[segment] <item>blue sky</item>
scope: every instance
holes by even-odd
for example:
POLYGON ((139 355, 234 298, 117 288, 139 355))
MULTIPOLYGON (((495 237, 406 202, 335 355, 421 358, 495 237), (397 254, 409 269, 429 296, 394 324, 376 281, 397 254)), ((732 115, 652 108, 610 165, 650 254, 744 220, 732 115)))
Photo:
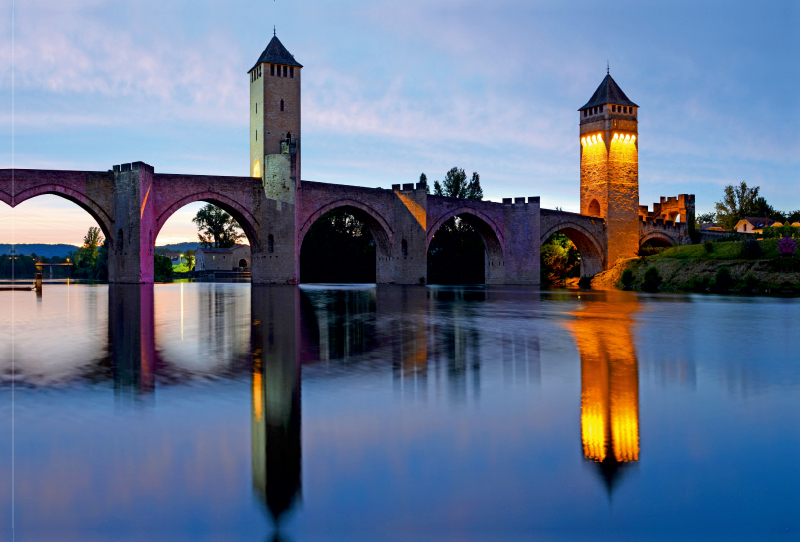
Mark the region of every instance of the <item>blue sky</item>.
MULTIPOLYGON (((353 1, 89 1, 17 0, 14 6, 14 151, 12 156, 11 117, 12 1, 2 0, 0 41, 0 167, 38 168, 108 170, 113 164, 143 160, 162 172, 248 174, 248 70, 268 43, 274 24, 283 43, 303 65, 303 177, 308 180, 383 187, 416 180, 423 170, 433 182, 454 165, 479 172, 487 199, 539 195, 544 206, 578 210, 579 164, 578 112, 603 78, 608 59, 612 75, 630 98, 639 105, 640 195, 642 204, 682 193, 696 193, 699 212, 711 210, 724 185, 746 180, 780 210, 800 209, 800 107, 800 5, 795 1, 747 2, 667 2, 405 1, 401 2, 353 1)), ((92 219, 77 207, 52 195, 22 203, 14 212, 0 205, 0 242, 80 242, 92 219)), ((171 218, 158 242, 195 239, 189 206, 171 218)))

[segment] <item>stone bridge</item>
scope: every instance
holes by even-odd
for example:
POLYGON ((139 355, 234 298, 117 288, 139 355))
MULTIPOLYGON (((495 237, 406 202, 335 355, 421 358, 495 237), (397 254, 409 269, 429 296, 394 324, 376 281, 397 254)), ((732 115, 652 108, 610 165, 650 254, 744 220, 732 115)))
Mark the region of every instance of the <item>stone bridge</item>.
MULTIPOLYGON (((0 170, 0 200, 13 207, 38 195, 53 194, 68 199, 87 211, 97 222, 109 244, 109 281, 116 283, 153 283, 153 258, 155 242, 162 227, 173 213, 189 203, 200 201, 212 203, 229 212, 242 227, 251 246, 253 283, 297 283, 301 281, 299 262, 305 236, 313 224, 327 212, 343 206, 368 226, 376 242, 376 279, 378 283, 418 284, 427 282, 427 250, 438 229, 451 217, 460 217, 479 233, 485 245, 485 281, 490 284, 539 284, 540 267, 540 245, 555 232, 565 233, 577 246, 581 254, 582 275, 594 275, 614 264, 609 262, 605 219, 573 213, 540 209, 539 197, 504 199, 502 203, 430 196, 423 184, 394 185, 391 189, 369 188, 303 181, 274 199, 268 197, 262 180, 256 177, 211 176, 155 173, 152 167, 139 161, 104 171, 0 170)), ((654 239, 673 244, 685 242, 685 226, 650 218, 640 221, 641 242, 654 239)))

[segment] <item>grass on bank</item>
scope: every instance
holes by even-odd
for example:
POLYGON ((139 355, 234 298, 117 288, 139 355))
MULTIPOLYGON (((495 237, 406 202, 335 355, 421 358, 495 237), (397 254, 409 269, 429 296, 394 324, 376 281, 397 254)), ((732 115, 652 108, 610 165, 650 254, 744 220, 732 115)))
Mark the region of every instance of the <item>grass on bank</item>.
POLYGON ((796 253, 793 257, 781 257, 777 247, 778 239, 767 239, 760 241, 752 240, 710 243, 695 245, 671 247, 652 255, 629 260, 614 283, 619 288, 628 290, 661 291, 768 293, 800 293, 800 254, 796 253))
MULTIPOLYGON (((694 245, 678 246, 667 248, 657 254, 647 257, 648 260, 668 259, 681 260, 735 260, 742 259, 742 242, 725 242, 707 243, 694 245)), ((771 260, 780 258, 777 247, 777 239, 768 239, 759 242, 761 246, 761 255, 756 259, 763 260, 771 260)))
POLYGON ((173 265, 173 272, 176 273, 185 273, 191 271, 189 267, 186 263, 182 263, 179 265, 173 265))

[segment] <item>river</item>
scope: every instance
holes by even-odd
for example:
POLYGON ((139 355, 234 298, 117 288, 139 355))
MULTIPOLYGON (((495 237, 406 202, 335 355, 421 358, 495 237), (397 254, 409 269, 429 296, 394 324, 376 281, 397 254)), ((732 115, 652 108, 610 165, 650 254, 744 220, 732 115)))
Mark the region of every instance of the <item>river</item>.
POLYGON ((44 293, 0 291, 0 526, 7 537, 13 523, 17 540, 443 540, 779 540, 800 537, 800 348, 800 304, 796 299, 542 290, 519 287, 286 286, 210 283, 175 283, 141 286, 45 284, 44 293))

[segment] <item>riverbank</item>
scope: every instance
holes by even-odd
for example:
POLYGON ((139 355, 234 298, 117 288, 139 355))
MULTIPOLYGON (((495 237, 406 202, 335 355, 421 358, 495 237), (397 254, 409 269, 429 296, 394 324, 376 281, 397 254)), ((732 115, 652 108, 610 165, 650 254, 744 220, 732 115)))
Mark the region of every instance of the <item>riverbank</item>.
POLYGON ((796 256, 790 259, 779 257, 774 240, 762 241, 762 253, 760 258, 748 259, 742 257, 740 242, 714 243, 710 251, 703 245, 695 245, 670 248, 656 255, 620 261, 611 269, 595 276, 590 283, 595 289, 624 288, 623 273, 630 269, 628 289, 645 289, 645 273, 652 268, 658 273, 658 291, 737 291, 751 293, 800 293, 800 259, 796 256), (728 279, 718 281, 720 274, 730 274, 728 279), (727 267, 727 272, 719 270, 727 267))

